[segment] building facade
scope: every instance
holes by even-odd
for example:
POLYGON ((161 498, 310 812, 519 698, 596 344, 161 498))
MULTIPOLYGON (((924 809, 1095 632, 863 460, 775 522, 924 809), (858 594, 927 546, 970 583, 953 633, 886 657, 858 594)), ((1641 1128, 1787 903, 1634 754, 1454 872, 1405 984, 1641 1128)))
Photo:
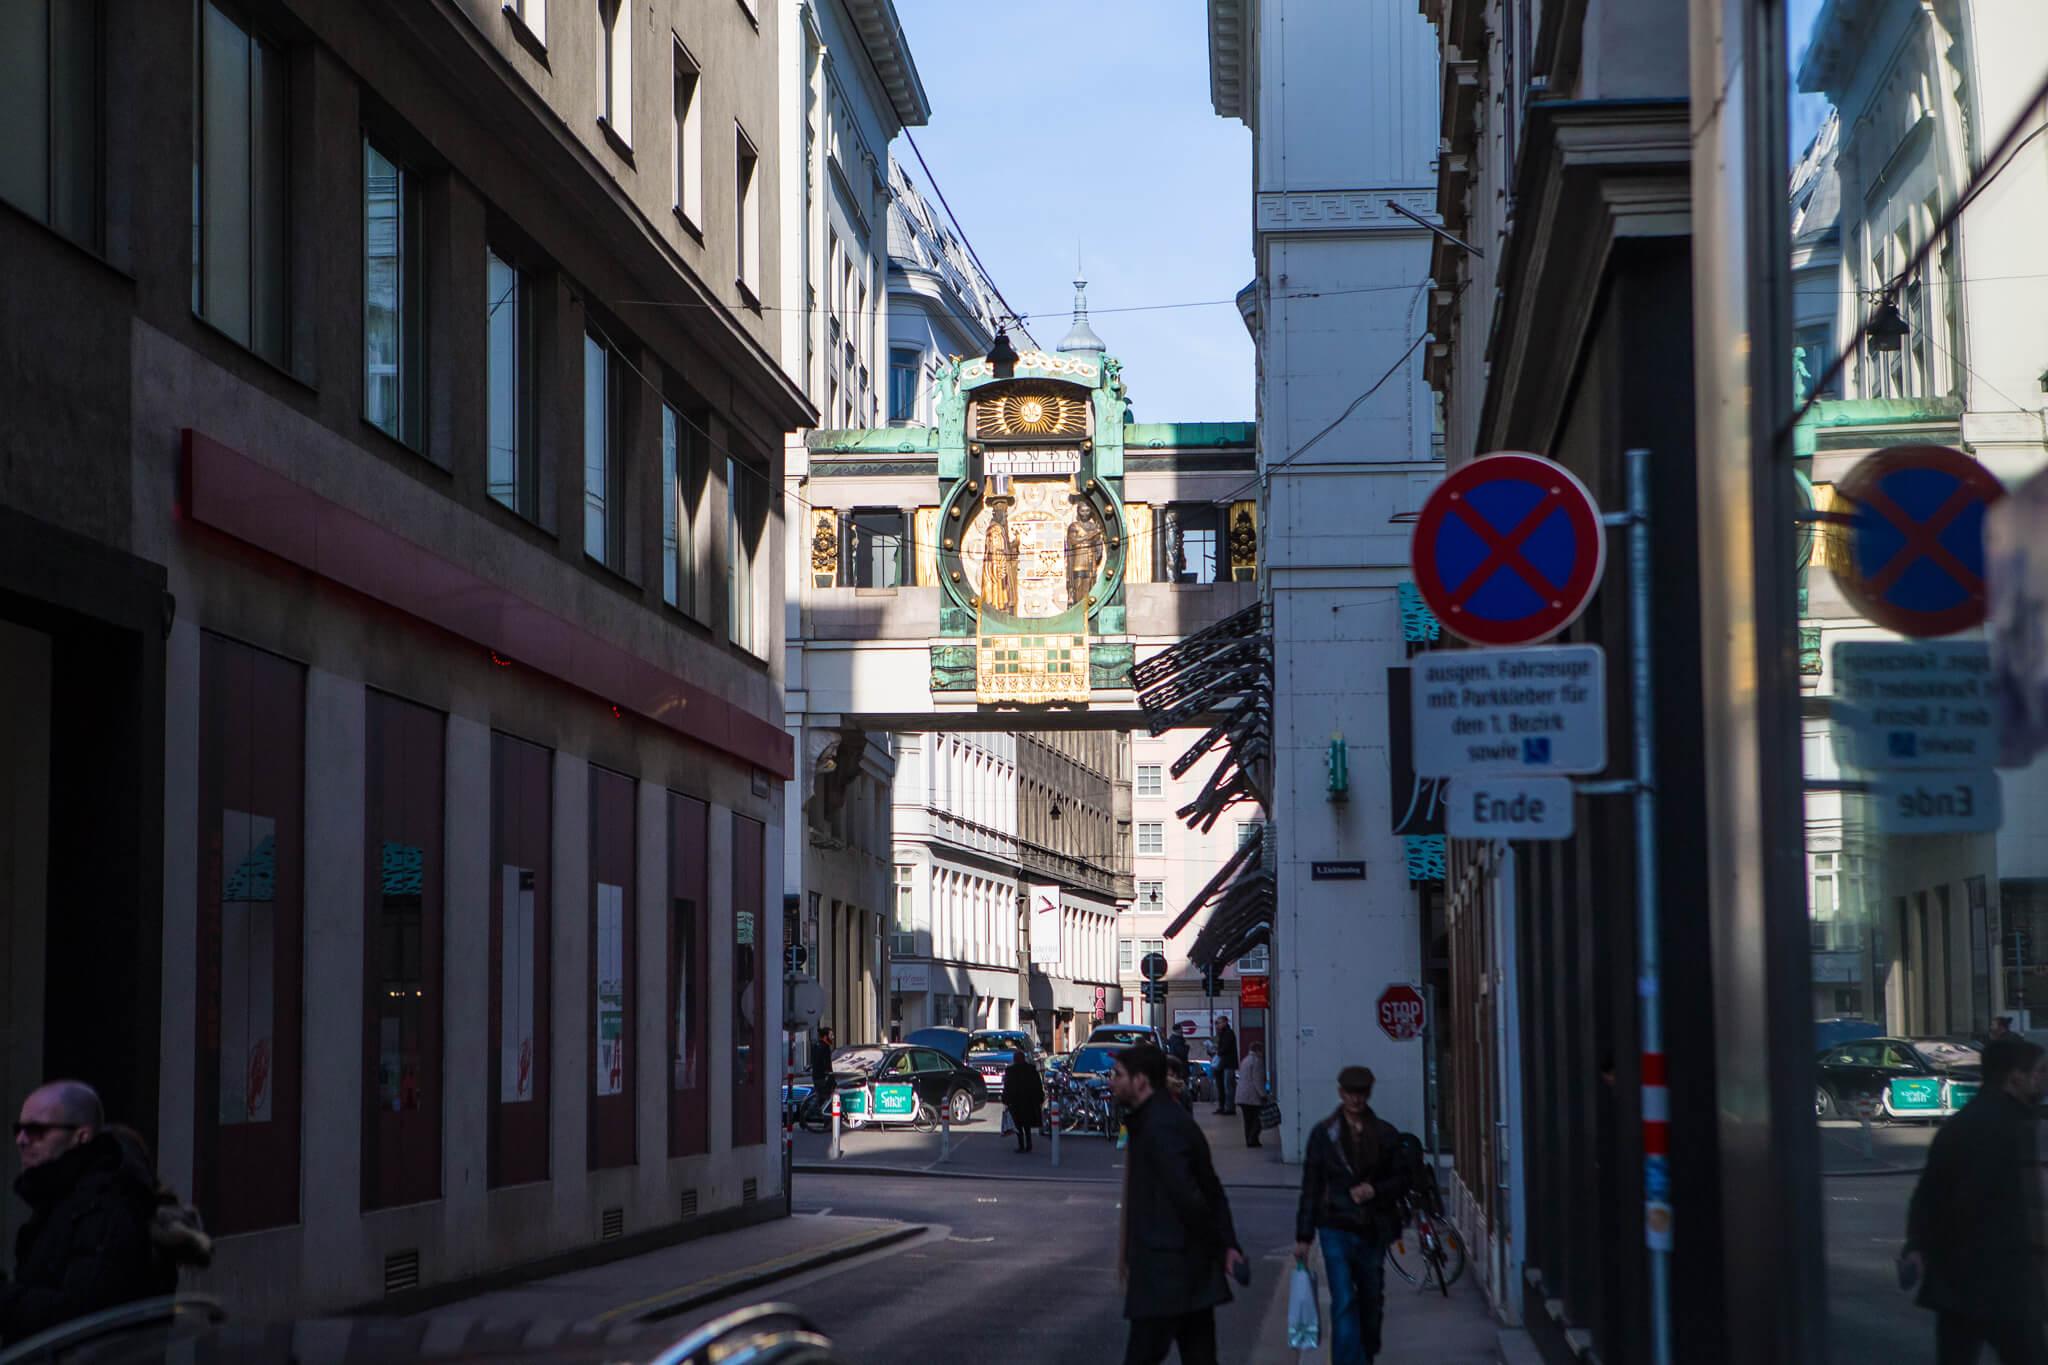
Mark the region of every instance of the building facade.
MULTIPOLYGON (((854 4, 844 0, 780 0, 782 114, 790 135, 782 168, 785 201, 793 207, 782 219, 783 292, 791 304, 780 316, 783 365, 830 428, 876 423, 888 319, 891 196, 889 144, 903 128, 926 124, 931 109, 893 3, 854 4)), ((809 523, 805 432, 789 432, 784 467, 787 524, 793 538, 787 562, 788 719, 800 763, 799 778, 788 787, 785 817, 792 832, 784 857, 786 932, 806 948, 802 970, 823 986, 822 1024, 847 1041, 880 1037, 887 977, 885 932, 892 894, 891 790, 897 761, 895 736, 851 726, 808 724, 800 612, 809 523)), ((801 1070, 801 1040, 790 1039, 789 1062, 801 1070)))
POLYGON ((13 6, 0 36, 56 116, 9 139, 0 186, 0 311, 19 386, 0 425, 8 734, 6 1090, 65 1073, 99 1084, 114 1116, 151 1136, 165 1180, 195 1198, 218 1242, 195 1286, 253 1318, 338 1308, 620 1239, 661 1240, 780 1208, 772 1059, 779 1018, 781 783, 794 771, 781 711, 781 435, 813 414, 776 361, 780 293, 774 9, 441 0, 376 12, 293 3, 105 4, 13 6))

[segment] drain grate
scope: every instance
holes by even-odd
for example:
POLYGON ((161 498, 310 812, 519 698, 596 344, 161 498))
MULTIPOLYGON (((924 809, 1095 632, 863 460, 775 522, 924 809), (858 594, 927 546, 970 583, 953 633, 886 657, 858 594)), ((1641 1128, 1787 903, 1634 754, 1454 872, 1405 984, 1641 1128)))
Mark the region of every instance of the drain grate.
POLYGON ((623 1235, 624 1223, 624 1212, 622 1206, 603 1210, 601 1216, 601 1240, 617 1239, 623 1235))
POLYGON ((384 1261, 384 1292, 388 1295, 418 1287, 421 1281, 420 1264, 420 1254, 417 1248, 388 1255, 384 1261))
POLYGON ((747 1178, 743 1181, 742 1192, 742 1204, 750 1204, 756 1201, 758 1197, 758 1181, 754 1178, 747 1178))
POLYGON ((683 1190, 681 1197, 681 1217, 686 1219, 695 1217, 698 1213, 699 1199, 698 1191, 694 1188, 683 1190))

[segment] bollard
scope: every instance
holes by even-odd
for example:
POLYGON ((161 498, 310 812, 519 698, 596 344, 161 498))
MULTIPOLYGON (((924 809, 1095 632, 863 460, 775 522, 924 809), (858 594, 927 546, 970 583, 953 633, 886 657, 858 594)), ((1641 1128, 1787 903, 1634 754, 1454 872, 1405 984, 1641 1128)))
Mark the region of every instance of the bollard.
POLYGON ((830 1104, 831 1130, 829 1152, 829 1160, 839 1161, 842 1155, 841 1140, 841 1104, 840 1097, 835 1089, 830 1104))
POLYGON ((1061 1117, 1059 1105, 1055 1103, 1049 1107, 1051 1154, 1050 1161, 1052 1166, 1057 1169, 1061 1164, 1061 1117))
POLYGON ((941 1107, 940 1118, 940 1128, 942 1141, 940 1157, 942 1161, 949 1159, 951 1146, 950 1141, 950 1105, 941 1107))
POLYGON ((1867 1160, 1874 1160, 1874 1142, 1872 1118, 1876 1105, 1867 1099, 1859 1101, 1858 1108, 1861 1124, 1863 1154, 1867 1160))

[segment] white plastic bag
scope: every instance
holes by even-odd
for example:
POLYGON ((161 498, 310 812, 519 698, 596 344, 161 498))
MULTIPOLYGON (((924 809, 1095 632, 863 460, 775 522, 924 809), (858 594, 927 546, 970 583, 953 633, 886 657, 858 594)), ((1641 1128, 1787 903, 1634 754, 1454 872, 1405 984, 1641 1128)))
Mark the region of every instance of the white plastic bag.
POLYGON ((1298 1260, 1290 1278, 1288 1321, 1288 1345, 1295 1350, 1315 1350, 1320 1345, 1320 1319, 1317 1279, 1304 1260, 1298 1260))
POLYGON ((1011 1135, 1016 1131, 1013 1117, 1010 1111, 1005 1109, 1002 1117, 1000 1131, 1002 1135, 1011 1135))

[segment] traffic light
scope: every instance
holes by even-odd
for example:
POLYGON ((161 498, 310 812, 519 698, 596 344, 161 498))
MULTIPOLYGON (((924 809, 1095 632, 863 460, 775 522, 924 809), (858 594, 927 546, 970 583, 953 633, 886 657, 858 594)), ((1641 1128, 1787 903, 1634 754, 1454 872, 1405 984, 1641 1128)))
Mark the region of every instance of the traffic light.
POLYGON ((1202 979, 1204 994, 1212 997, 1218 993, 1218 982, 1219 974, 1216 962, 1212 959, 1202 964, 1202 979))

